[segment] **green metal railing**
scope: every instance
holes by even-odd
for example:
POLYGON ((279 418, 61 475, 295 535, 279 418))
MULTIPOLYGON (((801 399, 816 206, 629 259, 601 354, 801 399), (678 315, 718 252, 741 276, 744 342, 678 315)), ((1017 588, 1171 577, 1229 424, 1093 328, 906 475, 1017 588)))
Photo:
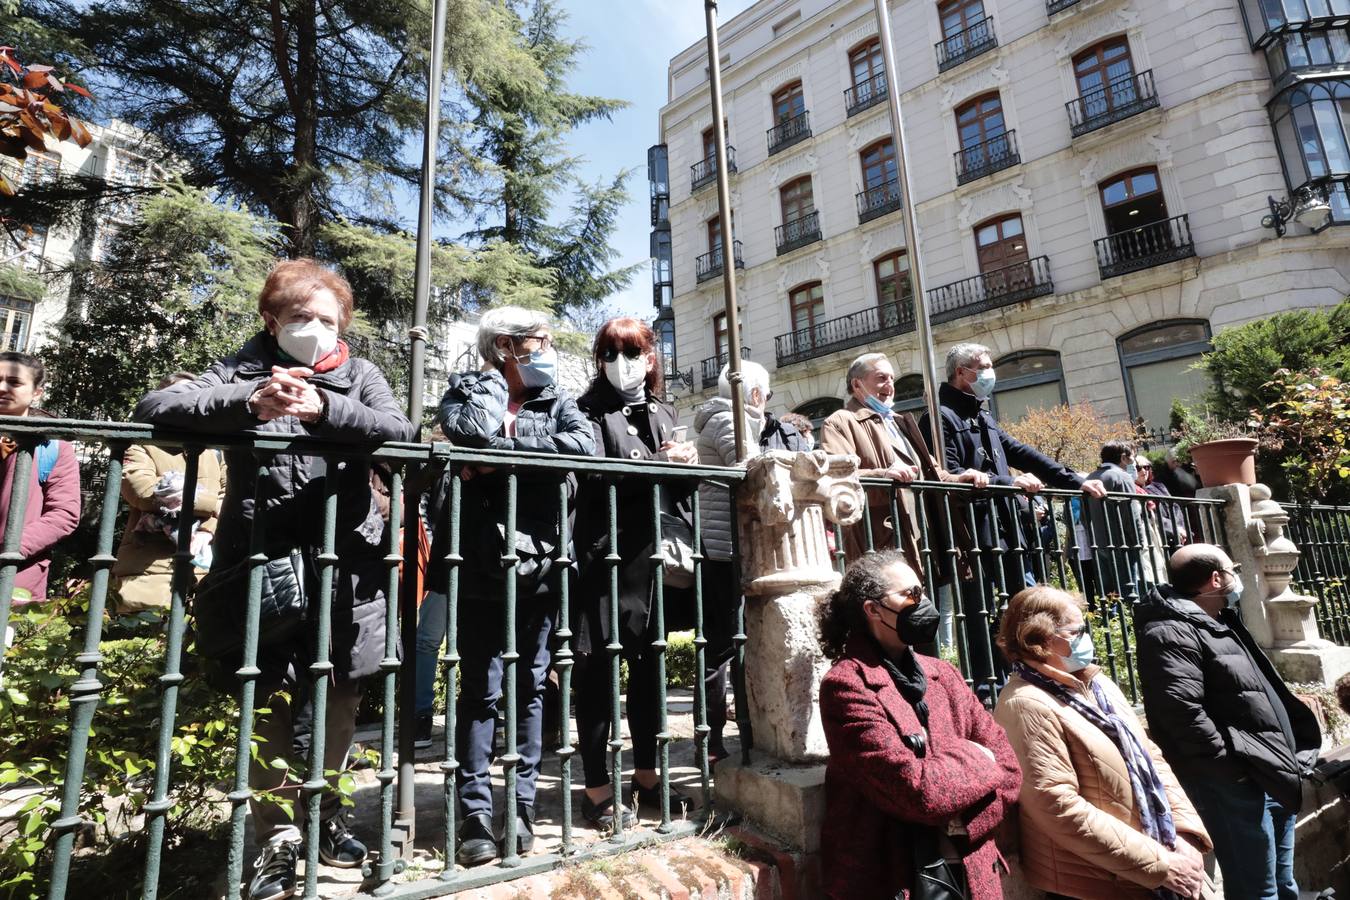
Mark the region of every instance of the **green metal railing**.
MULTIPOLYGON (((47 897, 67 897, 74 859, 88 744, 100 700, 100 648, 114 554, 123 453, 131 443, 186 450, 185 498, 195 495, 198 451, 214 447, 253 461, 252 472, 231 471, 230 478, 252 478, 256 514, 249 537, 250 571, 240 666, 236 671, 238 709, 233 784, 219 801, 228 807, 227 897, 238 897, 247 875, 245 849, 250 753, 258 704, 260 603, 269 532, 264 490, 271 466, 293 455, 323 457, 332 469, 340 459, 385 463, 391 470, 390 511, 383 559, 387 568, 384 653, 374 682, 382 688, 379 766, 380 834, 363 889, 376 896, 433 897, 543 871, 557 865, 697 832, 709 824, 713 810, 708 752, 708 701, 701 678, 706 648, 703 571, 696 484, 715 484, 734 492, 743 472, 726 468, 463 449, 444 444, 342 444, 301 435, 174 433, 146 426, 46 419, 3 419, 0 427, 17 441, 15 478, 0 557, 0 631, 8 623, 35 445, 50 438, 106 447, 108 463, 101 504, 87 623, 78 679, 70 686, 72 725, 60 795, 60 813, 51 826, 47 897), (399 830, 398 783, 405 760, 395 753, 395 725, 407 736, 415 726, 415 709, 398 702, 399 678, 413 680, 417 655, 399 621, 416 568, 407 566, 400 578, 399 521, 403 513, 409 542, 415 540, 418 509, 405 501, 405 487, 446 470, 457 476, 466 467, 495 469, 504 476, 508 533, 514 533, 521 475, 575 476, 604 481, 610 539, 608 601, 614 624, 619 621, 617 484, 626 478, 647 482, 656 547, 660 546, 662 492, 683 484, 696 509, 694 609, 694 745, 703 806, 678 822, 672 816, 665 631, 667 598, 659 555, 653 554, 654 653, 659 681, 658 745, 661 799, 660 820, 654 829, 625 830, 620 815, 610 839, 587 843, 577 840, 574 827, 571 718, 573 657, 570 606, 577 574, 567 531, 569 494, 564 482, 552 496, 530 496, 525 502, 555 504, 562 532, 555 561, 557 612, 551 664, 559 679, 560 740, 556 749, 561 805, 561 840, 555 851, 516 855, 515 787, 520 756, 516 736, 519 654, 515 645, 516 594, 513 574, 520 561, 510 541, 503 555, 503 696, 505 751, 499 758, 506 786, 505 856, 495 865, 462 871, 449 862, 440 877, 396 884, 412 835, 399 830)), ((337 555, 338 479, 328 478, 324 487, 321 520, 296 542, 317 548, 319 597, 311 604, 316 654, 308 670, 314 717, 305 779, 299 786, 306 816, 303 897, 318 897, 320 804, 329 783, 324 767, 326 701, 334 665, 329 656, 334 578, 343 561, 337 555)), ((179 524, 170 607, 165 620, 167 648, 163 662, 152 797, 145 806, 146 848, 141 898, 156 898, 164 869, 167 814, 173 805, 173 741, 193 578, 189 515, 179 524)), ((448 575, 446 649, 440 660, 446 693, 446 754, 440 766, 443 777, 445 860, 453 860, 457 827, 455 733, 460 654, 458 605, 462 586, 462 532, 479 523, 463 522, 462 481, 452 476, 446 505, 447 553, 441 561, 448 575)), ((611 712, 610 769, 617 797, 624 772, 620 686, 622 646, 615 637, 607 646, 611 712)), ((744 651, 743 613, 738 613, 732 663, 742 750, 749 757, 749 726, 742 674, 744 651)))
POLYGON ((1318 504, 1284 504, 1284 510, 1289 513, 1288 537, 1300 548, 1301 555, 1293 574, 1292 587, 1298 592, 1318 599, 1314 612, 1320 636, 1343 646, 1350 646, 1350 507, 1318 504))

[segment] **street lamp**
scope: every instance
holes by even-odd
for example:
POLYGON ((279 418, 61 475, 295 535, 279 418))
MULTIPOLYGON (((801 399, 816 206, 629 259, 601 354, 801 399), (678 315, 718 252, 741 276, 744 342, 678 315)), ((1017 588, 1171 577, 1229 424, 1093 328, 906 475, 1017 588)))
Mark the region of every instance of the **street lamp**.
POLYGON ((1278 237, 1285 236, 1287 223, 1291 220, 1315 232, 1325 226, 1331 216, 1330 195, 1330 184, 1324 179, 1315 179, 1294 190, 1287 199, 1277 200, 1272 196, 1268 196, 1269 213, 1261 219, 1262 226, 1273 229, 1278 237))

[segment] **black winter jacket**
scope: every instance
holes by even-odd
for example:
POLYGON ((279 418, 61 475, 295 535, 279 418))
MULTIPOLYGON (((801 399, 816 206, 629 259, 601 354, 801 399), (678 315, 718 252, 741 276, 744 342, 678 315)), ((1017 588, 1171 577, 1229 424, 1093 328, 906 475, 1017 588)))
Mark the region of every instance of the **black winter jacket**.
MULTIPOLYGON (((551 384, 532 393, 517 411, 514 437, 502 433, 510 397, 506 380, 498 370, 453 375, 439 407, 439 420, 445 436, 456 446, 570 455, 591 456, 594 443, 591 426, 570 396, 551 384)), ((516 546, 518 596, 550 594, 557 587, 550 560, 559 556, 559 485, 567 485, 569 526, 576 483, 575 475, 525 471, 517 477, 516 546)), ((505 546, 508 478, 504 471, 479 474, 464 481, 461 499, 461 554, 464 559, 460 589, 471 597, 498 597, 503 580, 502 557, 505 546)), ((432 561, 443 560, 448 546, 449 528, 433 527, 432 561)), ((445 566, 433 564, 427 588, 442 592, 447 589, 445 566)))
POLYGON ((792 452, 804 452, 809 450, 806 440, 796 427, 783 421, 770 413, 766 412, 764 426, 760 439, 760 451, 780 450, 792 452))
POLYGON ((1218 621, 1179 596, 1168 584, 1152 589, 1147 602, 1136 607, 1134 618, 1138 661, 1149 732, 1178 776, 1249 778, 1290 811, 1301 806, 1301 777, 1321 746, 1321 733, 1314 714, 1291 693, 1265 654, 1258 648, 1236 610, 1224 610, 1218 621), (1290 748, 1280 716, 1270 698, 1274 693, 1292 731, 1295 746, 1290 748))
MULTIPOLYGON (((320 545, 326 476, 339 480, 336 553, 339 559, 333 607, 331 656, 338 679, 356 679, 376 672, 384 652, 385 523, 371 489, 369 465, 364 462, 295 455, 277 455, 262 486, 266 517, 267 556, 276 559, 299 547, 315 552, 320 545)), ((247 410, 247 399, 269 378, 274 364, 295 365, 281 358, 274 338, 260 331, 233 356, 218 361, 198 379, 150 392, 136 405, 135 420, 185 430, 224 433, 255 431, 267 434, 304 434, 359 444, 411 440, 413 430, 378 367, 365 359, 351 358, 333 371, 316 374, 308 380, 325 395, 328 412, 323 422, 310 425, 290 416, 263 423, 247 410)), ((213 547, 213 570, 223 570, 246 559, 254 510, 254 476, 258 464, 250 451, 227 451, 227 486, 213 547)), ((291 643, 261 648, 258 662, 265 667, 304 664, 308 630, 291 643)))
MULTIPOLYGON (((940 414, 943 426, 944 453, 940 458, 945 470, 957 476, 970 468, 986 472, 992 485, 1012 485, 1014 478, 1008 466, 1036 475, 1051 487, 1073 489, 1081 488, 1084 479, 1049 457, 1009 436, 977 398, 945 383, 939 387, 940 414), (990 450, 985 449, 986 438, 990 450)), ((1034 546, 1022 533, 1017 511, 1000 500, 997 531, 990 500, 973 500, 977 530, 976 539, 982 548, 1034 546)), ((920 420, 920 430, 926 442, 931 443, 931 429, 926 412, 920 420)))

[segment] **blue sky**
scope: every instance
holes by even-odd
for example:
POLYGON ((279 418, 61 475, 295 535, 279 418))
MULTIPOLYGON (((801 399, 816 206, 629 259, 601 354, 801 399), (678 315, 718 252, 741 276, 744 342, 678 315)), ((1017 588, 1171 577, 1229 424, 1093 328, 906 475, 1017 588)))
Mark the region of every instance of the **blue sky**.
MULTIPOLYGON (((633 104, 610 121, 590 124, 573 133, 570 152, 587 159, 578 174, 587 181, 608 178, 624 167, 634 170, 628 185, 630 200, 623 212, 614 239, 620 265, 643 263, 627 290, 610 298, 609 304, 626 313, 647 316, 654 314, 648 264, 650 221, 646 150, 659 139, 659 111, 666 101, 668 60, 696 41, 704 39, 704 0, 566 0, 569 33, 588 42, 590 49, 582 59, 570 85, 573 90, 627 100, 633 104)), ((717 19, 722 23, 752 5, 752 0, 721 0, 717 19)))

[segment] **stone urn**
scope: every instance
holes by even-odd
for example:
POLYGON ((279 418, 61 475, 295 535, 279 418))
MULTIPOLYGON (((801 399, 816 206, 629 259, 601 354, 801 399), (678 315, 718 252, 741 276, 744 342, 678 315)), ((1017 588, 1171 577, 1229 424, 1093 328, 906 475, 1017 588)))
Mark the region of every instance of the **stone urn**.
POLYGON ((1255 458, 1258 442, 1251 438, 1233 438, 1206 442, 1190 446, 1189 453, 1204 487, 1216 487, 1228 484, 1239 484, 1252 485, 1256 483, 1255 458))

